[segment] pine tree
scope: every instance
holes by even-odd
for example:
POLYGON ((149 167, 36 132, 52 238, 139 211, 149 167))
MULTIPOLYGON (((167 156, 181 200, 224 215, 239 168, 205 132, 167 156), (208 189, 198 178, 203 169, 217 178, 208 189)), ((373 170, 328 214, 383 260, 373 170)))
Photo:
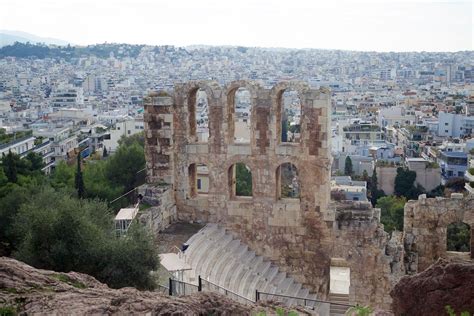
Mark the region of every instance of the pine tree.
POLYGON ((84 198, 85 194, 85 189, 84 185, 83 176, 81 168, 81 158, 80 151, 77 156, 77 168, 75 176, 75 187, 77 191, 79 199, 80 198, 84 198))
POLYGON ((350 157, 351 156, 347 156, 345 160, 345 165, 344 172, 346 176, 351 176, 353 173, 353 168, 352 161, 350 157))

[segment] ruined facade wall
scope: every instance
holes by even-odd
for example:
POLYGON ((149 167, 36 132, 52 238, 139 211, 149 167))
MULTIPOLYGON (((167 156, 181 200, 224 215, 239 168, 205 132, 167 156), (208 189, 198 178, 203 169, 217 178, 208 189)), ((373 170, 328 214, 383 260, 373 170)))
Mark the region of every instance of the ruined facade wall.
POLYGON ((138 192, 142 197, 142 201, 150 206, 148 209, 139 211, 139 219, 142 224, 150 230, 155 237, 160 232, 169 227, 177 218, 177 211, 173 192, 168 185, 149 185, 145 184, 138 188, 138 192))
POLYGON ((195 81, 175 86, 174 94, 169 97, 152 96, 145 101, 146 154, 148 170, 148 182, 164 181, 170 184, 174 190, 179 219, 218 223, 227 228, 258 254, 269 258, 299 281, 323 298, 327 298, 329 287, 329 270, 332 258, 343 258, 351 270, 351 282, 350 295, 351 302, 362 302, 385 308, 389 308, 390 275, 386 274, 395 255, 386 253, 387 238, 377 216, 372 216, 373 210, 362 211, 366 216, 336 218, 337 210, 329 208, 330 190, 330 170, 331 160, 329 148, 330 108, 330 91, 325 89, 312 89, 304 83, 296 82, 281 83, 268 90, 252 82, 238 81, 223 87, 214 82, 195 81), (302 106, 301 143, 280 143, 280 131, 281 96, 286 88, 298 91, 302 106), (241 86, 250 92, 252 105, 251 130, 251 140, 249 144, 234 144, 233 139, 232 107, 233 94, 241 86), (194 101, 192 92, 202 88, 208 96, 210 137, 207 143, 197 143, 192 133, 190 104, 194 101), (300 185, 300 199, 280 199, 277 195, 277 168, 287 161, 297 166, 300 185), (230 194, 228 169, 237 162, 243 162, 252 170, 253 197, 236 197, 230 194), (205 163, 209 169, 209 191, 207 195, 191 196, 189 166, 195 163, 205 163), (160 138, 169 136, 170 126, 159 123, 170 118, 171 113, 172 139, 163 142, 160 138))
POLYGON ((420 195, 418 201, 408 201, 405 206, 404 215, 404 231, 405 263, 407 273, 413 273, 420 272, 426 269, 439 258, 447 255, 447 226, 452 223, 463 222, 471 226, 471 258, 473 258, 474 252, 474 197, 470 196, 464 197, 460 194, 454 193, 451 198, 426 198, 426 195, 420 195))

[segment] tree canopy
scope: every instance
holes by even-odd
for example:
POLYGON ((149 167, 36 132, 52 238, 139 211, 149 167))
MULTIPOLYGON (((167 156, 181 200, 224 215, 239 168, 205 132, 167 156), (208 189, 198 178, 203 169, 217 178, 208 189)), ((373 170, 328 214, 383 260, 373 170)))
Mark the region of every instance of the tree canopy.
POLYGON ((384 230, 390 233, 395 230, 399 231, 403 231, 404 210, 404 206, 407 200, 404 197, 386 196, 378 199, 376 206, 381 209, 381 221, 384 225, 384 230))
POLYGON ((415 186, 416 172, 407 169, 402 167, 397 167, 397 174, 395 178, 395 182, 394 191, 395 195, 399 197, 404 197, 409 200, 412 199, 417 199, 419 195, 423 193, 424 189, 419 185, 415 186))
POLYGON ((76 166, 69 166, 64 162, 58 163, 52 175, 44 175, 41 170, 43 166, 42 157, 32 152, 23 158, 13 153, 5 154, 0 161, 0 255, 10 255, 36 267, 65 272, 75 271, 89 274, 112 287, 134 286, 140 289, 153 289, 154 283, 149 271, 157 269, 158 261, 156 248, 151 237, 140 224, 133 224, 124 237, 117 237, 113 225, 113 212, 106 203, 122 194, 126 185, 137 185, 136 170, 144 169, 144 158, 143 147, 137 139, 133 140, 125 139, 116 154, 103 161, 90 161, 83 166, 79 157, 76 166), (82 199, 77 198, 77 183, 82 185, 82 199))

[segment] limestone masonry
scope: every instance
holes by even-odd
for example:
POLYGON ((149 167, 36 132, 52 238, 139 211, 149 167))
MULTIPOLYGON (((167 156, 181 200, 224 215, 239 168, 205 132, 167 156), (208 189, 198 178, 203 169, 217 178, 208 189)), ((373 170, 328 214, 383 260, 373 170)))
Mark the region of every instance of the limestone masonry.
POLYGON ((313 89, 303 82, 282 82, 267 90, 255 82, 237 81, 223 87, 212 81, 193 81, 176 85, 173 93, 159 92, 150 94, 144 101, 147 173, 147 184, 152 185, 168 186, 174 200, 178 220, 217 223, 247 244, 256 253, 269 259, 324 300, 329 297, 330 267, 346 267, 350 269, 349 301, 389 309, 391 302, 389 292, 400 278, 408 272, 421 271, 446 253, 446 226, 453 221, 462 220, 474 227, 474 201, 461 198, 434 200, 422 198, 418 201, 410 201, 405 208, 405 235, 395 233, 391 238, 380 223, 380 210, 372 208, 368 202, 330 202, 330 134, 331 92, 326 88, 313 89), (299 143, 281 142, 282 98, 283 92, 290 89, 298 92, 301 103, 301 121, 299 143), (234 142, 235 94, 240 87, 249 91, 251 103, 250 143, 234 142), (196 95, 199 88, 207 93, 209 137, 207 142, 198 142, 196 131, 196 95), (294 165, 298 172, 299 198, 282 198, 279 190, 281 166, 287 163, 294 165), (252 173, 252 196, 236 196, 235 191, 235 167, 236 163, 244 163, 252 173), (209 187, 207 194, 196 194, 195 185, 198 165, 207 165, 209 187))

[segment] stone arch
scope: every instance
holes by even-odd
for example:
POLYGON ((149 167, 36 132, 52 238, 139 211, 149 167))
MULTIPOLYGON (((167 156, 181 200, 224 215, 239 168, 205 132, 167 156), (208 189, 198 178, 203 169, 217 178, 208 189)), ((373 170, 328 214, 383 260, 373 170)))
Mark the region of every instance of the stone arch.
POLYGON ((287 82, 281 82, 274 86, 271 91, 272 99, 273 116, 274 116, 273 122, 273 126, 275 126, 275 135, 277 144, 284 144, 287 142, 282 142, 282 122, 283 100, 283 96, 286 90, 291 90, 296 91, 300 101, 300 106, 301 110, 300 117, 300 135, 298 143, 301 144, 304 136, 305 131, 304 120, 304 110, 306 102, 305 94, 311 88, 306 83, 297 81, 289 81, 287 82))
POLYGON ((239 197, 249 197, 253 196, 253 187, 254 189, 253 180, 253 175, 251 169, 248 165, 243 162, 237 162, 232 164, 227 168, 229 196, 232 198, 239 197))
POLYGON ((214 94, 221 88, 216 82, 202 81, 192 81, 184 85, 183 88, 186 94, 186 99, 185 104, 187 108, 188 117, 187 118, 188 134, 190 141, 196 143, 200 142, 198 138, 197 127, 196 112, 197 114, 196 103, 196 97, 199 90, 205 93, 207 102, 207 124, 208 136, 206 141, 201 141, 201 143, 208 143, 208 142, 212 135, 211 135, 213 127, 212 128, 211 110, 210 112, 211 107, 216 106, 216 100, 221 97, 214 94))
POLYGON ((301 194, 301 182, 299 178, 298 168, 293 163, 289 162, 282 162, 276 169, 276 193, 277 199, 288 198, 292 198, 299 199, 301 194))
POLYGON ((236 93, 241 89, 247 90, 250 95, 250 102, 249 121, 250 125, 248 138, 248 142, 242 142, 245 143, 251 143, 253 139, 253 131, 255 115, 256 85, 243 80, 231 82, 226 88, 227 112, 228 139, 229 144, 236 143, 235 139, 236 133, 236 126, 235 122, 237 117, 236 116, 236 93))
POLYGON ((446 230, 446 251, 463 252, 472 253, 472 227, 468 224, 464 222, 460 221, 456 221, 447 225, 446 230))
POLYGON ((188 167, 188 187, 189 185, 188 195, 191 199, 201 195, 207 195, 209 192, 210 183, 209 178, 209 169, 207 164, 203 163, 191 163, 188 167))

